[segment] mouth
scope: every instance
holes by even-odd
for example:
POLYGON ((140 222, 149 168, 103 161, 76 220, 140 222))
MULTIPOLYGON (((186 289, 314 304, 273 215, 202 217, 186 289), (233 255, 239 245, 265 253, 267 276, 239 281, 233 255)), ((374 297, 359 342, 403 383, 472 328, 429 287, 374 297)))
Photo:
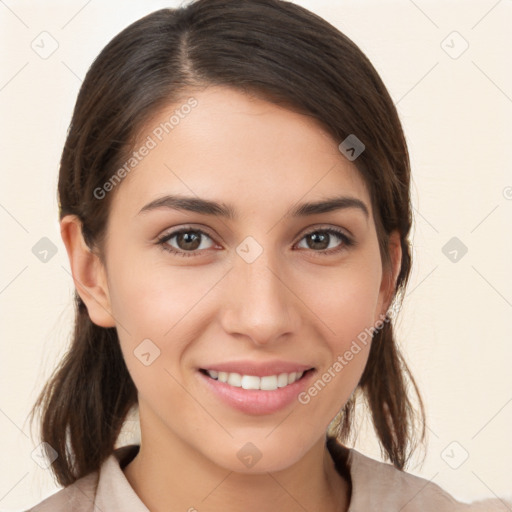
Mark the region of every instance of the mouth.
POLYGON ((311 384, 317 371, 314 367, 290 362, 280 361, 257 363, 253 361, 238 361, 232 362, 220 363, 208 368, 197 368, 197 375, 205 393, 232 409, 245 414, 257 416, 271 415, 299 403, 296 398, 311 384))
POLYGON ((298 381, 307 378, 305 377, 316 369, 310 368, 305 370, 299 371, 277 373, 272 375, 259 376, 253 375, 207 369, 199 369, 201 373, 211 379, 228 385, 235 388, 241 388, 247 390, 273 391, 290 386, 298 381))

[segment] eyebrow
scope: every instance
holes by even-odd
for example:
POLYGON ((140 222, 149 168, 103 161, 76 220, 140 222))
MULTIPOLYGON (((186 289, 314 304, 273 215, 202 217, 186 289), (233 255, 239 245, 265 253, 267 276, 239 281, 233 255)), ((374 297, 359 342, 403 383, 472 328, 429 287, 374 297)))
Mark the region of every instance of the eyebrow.
MULTIPOLYGON (((236 211, 231 205, 201 198, 175 195, 167 195, 156 199, 147 204, 139 211, 139 215, 154 210, 163 208, 188 211, 206 215, 218 216, 226 218, 230 220, 236 220, 237 216, 236 211)), ((325 213, 337 210, 353 208, 358 209, 368 218, 369 212, 367 207, 364 202, 354 197, 346 196, 338 196, 313 202, 307 202, 291 208, 285 215, 285 217, 303 217, 312 215, 325 213)))

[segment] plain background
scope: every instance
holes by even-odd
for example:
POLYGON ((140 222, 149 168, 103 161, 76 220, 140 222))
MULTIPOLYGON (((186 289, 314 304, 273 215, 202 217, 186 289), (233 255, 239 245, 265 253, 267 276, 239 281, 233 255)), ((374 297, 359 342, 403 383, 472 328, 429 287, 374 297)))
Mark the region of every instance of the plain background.
MULTIPOLYGON (((398 328, 402 350, 419 385, 426 404, 428 419, 428 452, 423 466, 416 460, 408 470, 440 485, 463 501, 512 494, 512 342, 510 322, 512 315, 512 281, 509 264, 512 259, 512 58, 512 0, 447 1, 407 0, 367 1, 297 0, 339 28, 366 53, 384 80, 399 111, 409 145, 413 174, 414 234, 414 267, 398 328)), ((24 510, 57 490, 49 471, 38 466, 30 454, 40 442, 29 430, 28 412, 40 390, 67 346, 72 318, 72 285, 66 253, 59 233, 56 189, 59 159, 78 89, 89 65, 109 40, 130 23, 156 9, 180 5, 173 1, 101 2, 94 0, 37 2, 0 0, 1 65, 0 70, 1 154, 0 219, 2 242, 0 273, 1 342, 0 451, 0 510, 24 510), (53 242, 58 252, 46 262, 40 261, 31 250, 44 236, 53 242)), ((382 459, 369 422, 364 420, 354 448, 377 459, 382 459)), ((137 440, 137 421, 131 421, 121 442, 137 440)))

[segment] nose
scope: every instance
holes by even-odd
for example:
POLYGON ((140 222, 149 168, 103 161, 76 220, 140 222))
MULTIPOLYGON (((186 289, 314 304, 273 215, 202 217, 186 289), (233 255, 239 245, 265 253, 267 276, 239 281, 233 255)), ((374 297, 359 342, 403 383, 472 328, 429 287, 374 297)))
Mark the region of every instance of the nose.
POLYGON ((296 305, 300 302, 293 292, 293 285, 290 281, 290 273, 282 270, 283 265, 279 265, 275 258, 270 258, 270 250, 265 250, 252 263, 242 257, 236 256, 234 266, 228 275, 227 290, 223 308, 222 319, 223 327, 226 332, 234 336, 247 338, 257 345, 266 345, 274 342, 286 334, 291 335, 300 331, 300 316, 296 305))

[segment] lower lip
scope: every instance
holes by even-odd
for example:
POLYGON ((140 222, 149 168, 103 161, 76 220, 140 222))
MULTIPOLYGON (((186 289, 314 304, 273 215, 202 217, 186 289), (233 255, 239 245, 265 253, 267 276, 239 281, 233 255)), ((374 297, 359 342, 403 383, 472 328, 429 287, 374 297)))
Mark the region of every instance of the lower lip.
POLYGON ((199 376, 212 392, 216 394, 225 404, 246 414, 261 415, 274 413, 288 406, 297 400, 297 396, 307 387, 316 370, 307 370, 300 379, 289 385, 275 390, 247 390, 240 387, 235 387, 211 378, 200 371, 198 371, 199 376))

